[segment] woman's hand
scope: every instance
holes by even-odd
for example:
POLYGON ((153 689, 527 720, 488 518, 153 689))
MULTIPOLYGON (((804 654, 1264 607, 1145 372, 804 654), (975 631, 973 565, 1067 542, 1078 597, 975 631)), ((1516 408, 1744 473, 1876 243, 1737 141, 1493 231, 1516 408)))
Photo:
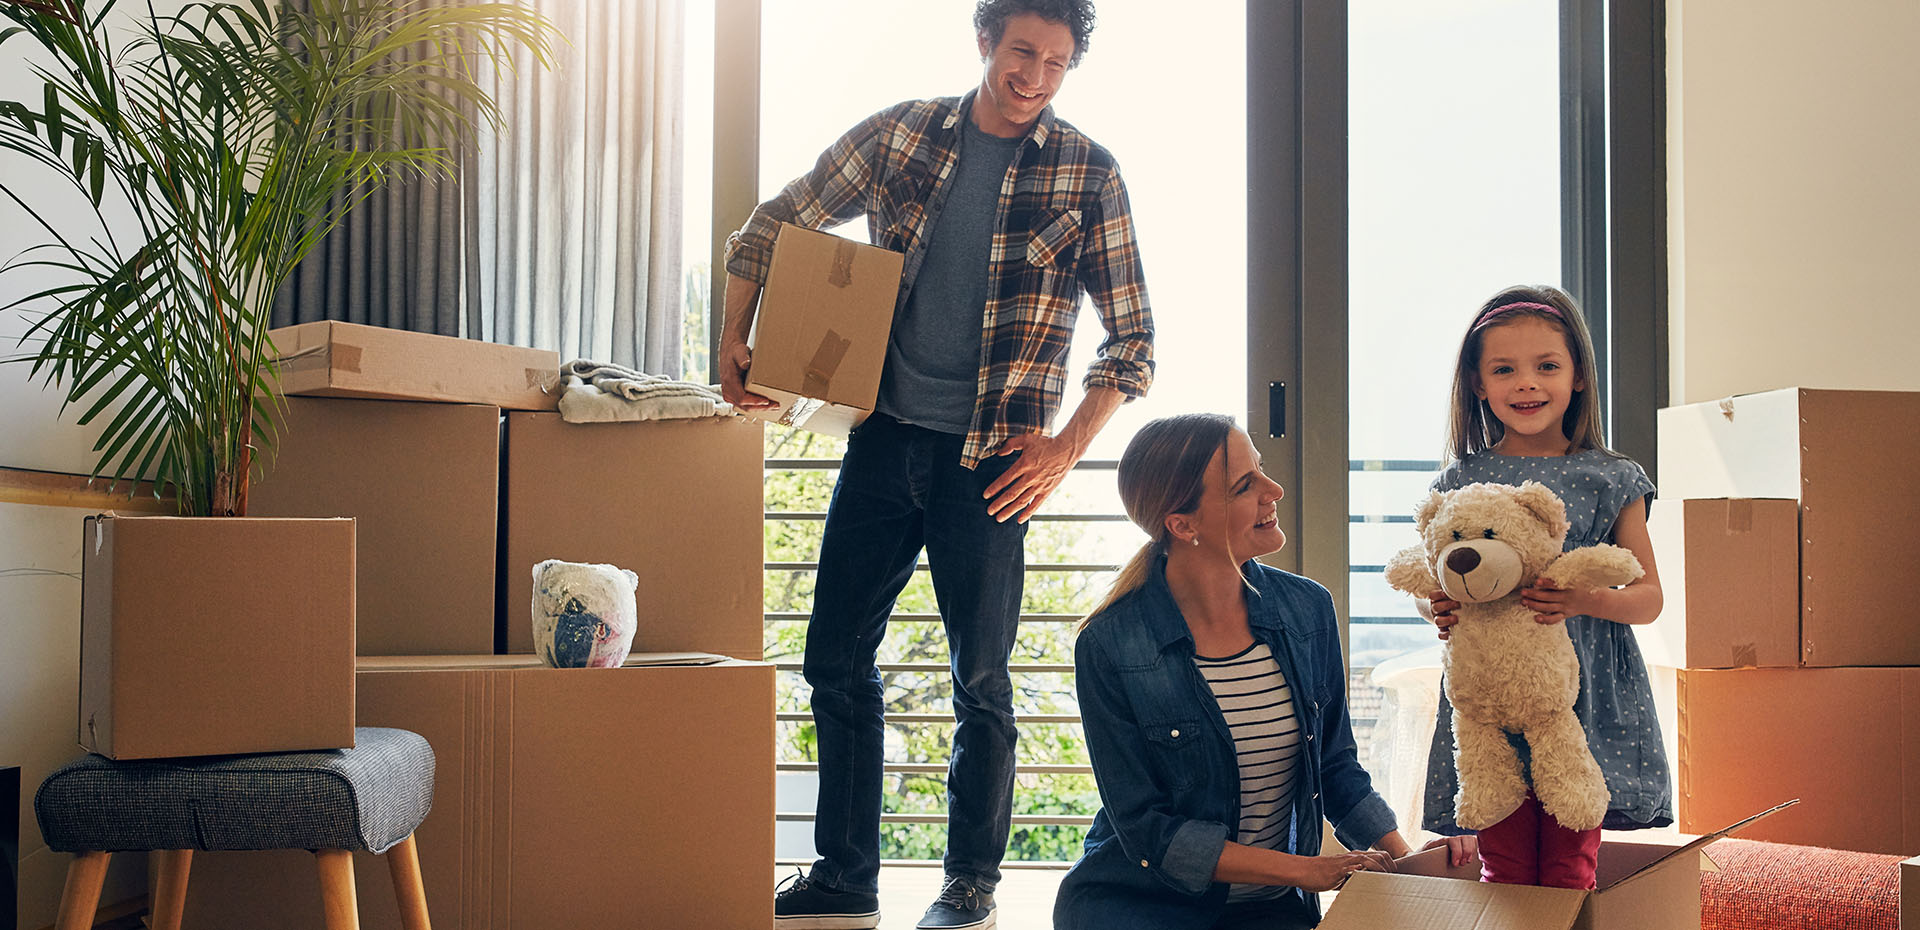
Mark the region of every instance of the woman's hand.
POLYGON ((1443 847, 1449 849, 1448 860, 1450 865, 1456 867, 1464 866, 1478 857, 1476 835, 1465 835, 1463 836, 1444 836, 1431 841, 1422 847, 1422 851, 1443 847))
POLYGON ((1324 892, 1337 888, 1354 872, 1363 870, 1385 872, 1393 871, 1392 859, 1387 853, 1376 850, 1361 851, 1311 857, 1296 857, 1297 872, 1289 883, 1309 892, 1324 892))
POLYGON ((1434 591, 1427 597, 1432 613, 1431 619, 1439 629, 1439 639, 1446 640, 1450 638, 1450 627, 1458 622, 1457 609, 1461 606, 1459 602, 1448 597, 1444 591, 1434 591))

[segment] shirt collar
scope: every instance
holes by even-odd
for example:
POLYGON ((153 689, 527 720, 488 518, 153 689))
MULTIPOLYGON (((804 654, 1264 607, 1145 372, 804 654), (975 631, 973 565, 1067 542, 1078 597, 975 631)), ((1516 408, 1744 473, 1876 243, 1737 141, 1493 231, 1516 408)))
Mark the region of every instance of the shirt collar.
MULTIPOLYGON (((1043 148, 1051 132, 1055 118, 1052 104, 1047 104, 1025 138, 1037 148, 1043 148)), ((968 117, 979 88, 975 87, 960 98, 958 103, 948 114, 942 123, 942 131, 952 131, 958 126, 961 119, 968 117)))
MULTIPOLYGON (((1152 601, 1149 610, 1145 611, 1145 622, 1158 649, 1162 650, 1178 641, 1191 641, 1191 634, 1173 598, 1165 576, 1166 560, 1164 554, 1155 554, 1149 575, 1143 587, 1152 601)), ((1249 579, 1256 579, 1255 593, 1248 593, 1247 600, 1250 627, 1278 632, 1285 630, 1287 625, 1276 596, 1261 589, 1257 582, 1261 569, 1255 561, 1250 560, 1241 567, 1249 579)))

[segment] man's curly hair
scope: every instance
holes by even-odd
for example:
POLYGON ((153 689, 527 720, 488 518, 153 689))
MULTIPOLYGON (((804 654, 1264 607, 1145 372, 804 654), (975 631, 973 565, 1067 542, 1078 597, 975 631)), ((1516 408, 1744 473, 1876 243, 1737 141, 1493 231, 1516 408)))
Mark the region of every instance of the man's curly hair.
POLYGON ((978 0, 973 19, 976 30, 988 37, 990 47, 997 48, 1003 37, 1007 20, 1016 15, 1033 13, 1048 21, 1066 25, 1075 41, 1075 50, 1068 67, 1077 67, 1088 47, 1090 34, 1095 27, 1095 10, 1091 0, 978 0))

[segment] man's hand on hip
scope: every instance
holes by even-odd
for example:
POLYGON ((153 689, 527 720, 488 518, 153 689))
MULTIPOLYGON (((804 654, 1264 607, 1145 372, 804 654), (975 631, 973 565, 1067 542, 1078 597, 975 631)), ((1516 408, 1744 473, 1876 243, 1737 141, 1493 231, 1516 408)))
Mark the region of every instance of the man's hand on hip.
POLYGON ((1002 523, 1011 517, 1025 523, 1054 491, 1080 458, 1082 451, 1071 441, 1038 433, 1027 433, 1011 437, 1000 446, 997 455, 1018 454, 1012 465, 986 489, 983 496, 989 499, 988 512, 1002 523))

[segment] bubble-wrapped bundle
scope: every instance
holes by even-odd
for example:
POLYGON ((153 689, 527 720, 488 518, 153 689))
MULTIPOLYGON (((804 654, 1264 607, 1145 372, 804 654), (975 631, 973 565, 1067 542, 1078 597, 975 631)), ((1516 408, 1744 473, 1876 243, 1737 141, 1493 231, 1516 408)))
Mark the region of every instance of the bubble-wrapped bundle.
POLYGON ((549 665, 558 668, 608 668, 621 666, 629 653, 637 625, 636 593, 637 574, 612 565, 546 560, 533 567, 532 630, 536 653, 549 665))

